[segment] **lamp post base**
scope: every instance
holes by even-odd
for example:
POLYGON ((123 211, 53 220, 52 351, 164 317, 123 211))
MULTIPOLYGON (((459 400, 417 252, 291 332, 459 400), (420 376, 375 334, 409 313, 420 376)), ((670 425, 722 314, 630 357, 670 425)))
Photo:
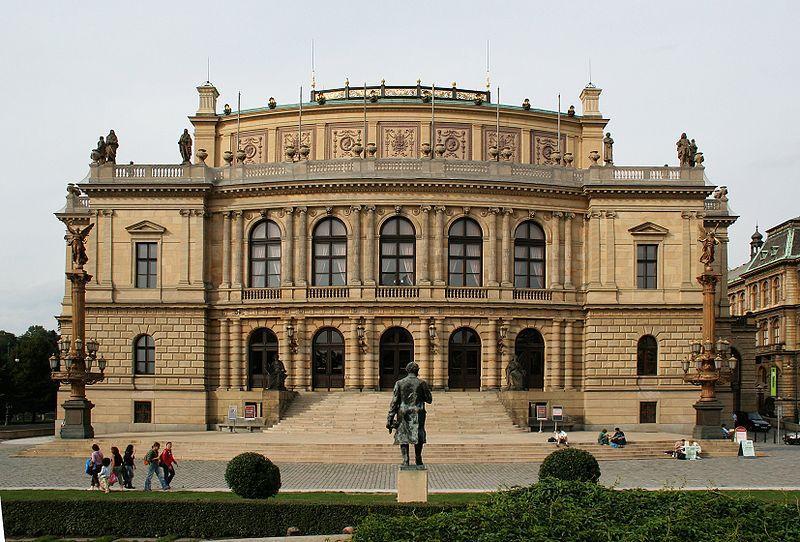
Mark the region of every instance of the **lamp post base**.
POLYGON ((696 424, 693 430, 693 439, 701 440, 716 439, 723 439, 721 428, 721 413, 723 409, 723 404, 718 400, 707 402, 696 402, 693 406, 696 411, 696 424))
POLYGON ((61 428, 60 433, 62 439, 90 439, 94 437, 94 431, 91 422, 91 410, 95 405, 86 399, 69 399, 62 404, 65 413, 64 418, 64 422, 61 428))

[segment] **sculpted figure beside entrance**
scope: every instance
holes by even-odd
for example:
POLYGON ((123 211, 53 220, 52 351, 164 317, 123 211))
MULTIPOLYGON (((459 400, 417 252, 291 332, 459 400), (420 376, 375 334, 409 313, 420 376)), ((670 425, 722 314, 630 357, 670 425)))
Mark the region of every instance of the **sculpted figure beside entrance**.
POLYGON ((388 414, 386 426, 390 433, 395 429, 394 443, 400 445, 404 466, 408 466, 410 462, 409 453, 409 444, 414 444, 416 465, 423 466, 422 451, 426 438, 425 424, 426 420, 425 404, 432 404, 432 396, 428 383, 418 377, 419 371, 419 364, 412 362, 406 366, 407 376, 396 382, 393 389, 393 395, 388 414))

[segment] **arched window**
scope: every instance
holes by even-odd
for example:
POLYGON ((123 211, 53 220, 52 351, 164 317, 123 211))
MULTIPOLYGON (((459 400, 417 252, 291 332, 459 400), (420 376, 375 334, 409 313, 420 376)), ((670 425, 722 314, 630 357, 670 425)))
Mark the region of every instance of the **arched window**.
POLYGON ((527 328, 518 334, 515 343, 515 355, 525 374, 524 385, 525 389, 543 389, 544 381, 544 356, 545 346, 543 338, 540 332, 533 328, 527 328))
POLYGON ((451 225, 448 236, 449 247, 448 270, 448 285, 457 287, 461 286, 476 287, 481 286, 482 252, 482 230, 476 221, 470 218, 460 218, 451 225))
POLYGON ((316 389, 344 388, 345 358, 344 339, 341 333, 333 328, 323 328, 315 335, 312 345, 313 351, 312 386, 316 389))
POLYGON ((380 263, 381 267, 380 284, 386 286, 410 286, 415 284, 415 231, 410 221, 402 217, 392 217, 383 224, 380 235, 380 263))
POLYGON ((514 282, 515 288, 531 288, 540 289, 545 287, 545 237, 543 229, 534 221, 526 221, 518 226, 515 233, 514 271, 515 275, 514 282))
POLYGON ((392 327, 384 332, 380 340, 380 368, 379 385, 381 389, 392 389, 396 381, 406 376, 405 368, 414 358, 414 345, 412 335, 405 329, 401 327, 392 327))
POLYGON ((250 249, 250 287, 257 288, 271 287, 276 288, 280 286, 281 235, 279 227, 272 220, 262 220, 251 229, 249 245, 250 249))
POLYGON ((759 289, 758 284, 752 285, 751 298, 751 310, 754 311, 758 309, 759 303, 759 289))
POLYGON ((135 374, 155 374, 155 344, 151 335, 141 335, 134 341, 134 350, 135 374))
POLYGON ((653 376, 657 375, 657 364, 658 344, 656 339, 651 335, 644 335, 639 339, 637 347, 637 376, 653 376))
POLYGON ((773 299, 773 303, 777 305, 781 302, 783 296, 782 291, 782 285, 780 277, 775 277, 773 281, 774 294, 773 299))
POLYGON ((768 323, 769 322, 765 321, 761 323, 760 327, 761 345, 765 346, 769 344, 769 330, 768 323))
POLYGON ((744 315, 746 310, 745 297, 745 293, 743 290, 739 295, 739 313, 740 315, 744 315))
POLYGON ((770 290, 769 283, 766 279, 762 284, 762 307, 767 308, 770 304, 770 290))
POLYGON ((278 355, 278 340, 274 332, 266 328, 259 328, 251 334, 248 347, 248 389, 268 388, 269 384, 269 380, 268 375, 270 367, 278 355))
POLYGON ((779 318, 775 318, 772 323, 772 344, 779 344, 781 341, 781 323, 779 318))
POLYGON ((313 285, 318 286, 342 286, 346 284, 347 234, 345 226, 339 219, 328 217, 319 222, 313 232, 313 285))

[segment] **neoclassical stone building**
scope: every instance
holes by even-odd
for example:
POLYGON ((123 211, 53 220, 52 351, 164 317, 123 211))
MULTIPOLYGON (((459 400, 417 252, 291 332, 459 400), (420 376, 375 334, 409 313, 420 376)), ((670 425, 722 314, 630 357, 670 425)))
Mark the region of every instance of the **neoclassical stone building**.
MULTIPOLYGON (((219 113, 217 89, 209 83, 198 87, 200 107, 192 117, 197 161, 181 165, 95 164, 80 185, 97 223, 89 239, 87 335, 97 337, 108 360, 107 379, 90 389, 97 431, 205 429, 224 421, 229 406, 252 405, 263 416, 267 367, 277 355, 287 367, 290 390, 389 390, 412 358, 422 366, 422 375, 438 390, 500 390, 507 385, 506 368, 513 357, 525 368, 524 392, 517 392, 512 409, 529 400, 561 405, 578 424, 690 428, 699 391, 683 382, 682 363, 692 342, 701 338, 701 292, 694 278, 700 274, 698 228, 715 227, 721 240, 716 264, 724 286, 727 272, 726 228, 734 221, 725 199, 715 199, 702 167, 620 167, 613 164, 603 141, 607 120, 599 110, 600 89, 589 85, 581 91, 582 114, 494 104, 487 92, 436 87, 434 100, 423 86, 366 88, 338 88, 313 94, 310 103, 219 113)), ((719 330, 744 352, 728 313, 728 294, 719 292, 719 330)), ((754 376, 744 370, 736 388, 753 395, 754 376)), ((71 309, 67 296, 60 322, 66 331, 71 309)), ((733 405, 730 386, 719 392, 728 409, 733 405)))

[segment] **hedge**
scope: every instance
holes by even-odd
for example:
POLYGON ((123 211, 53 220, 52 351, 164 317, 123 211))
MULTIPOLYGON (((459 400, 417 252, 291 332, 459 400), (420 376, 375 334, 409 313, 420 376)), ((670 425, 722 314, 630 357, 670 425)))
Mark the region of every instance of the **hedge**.
POLYGON ((598 482, 601 474, 598 462, 592 454, 584 450, 573 448, 562 448, 548 455, 539 467, 539 479, 552 478, 569 481, 598 482))
POLYGON ((280 502, 276 501, 157 501, 139 500, 102 503, 94 500, 4 500, 2 504, 6 535, 10 537, 35 537, 49 535, 79 537, 96 537, 112 534, 118 537, 156 538, 170 535, 188 538, 242 538, 284 536, 289 526, 299 527, 305 534, 339 534, 345 526, 356 525, 370 514, 428 516, 434 513, 456 509, 457 505, 405 505, 388 503, 371 505, 280 502))
POLYGON ((477 542, 559 542, 563 541, 600 542, 672 542, 676 541, 733 542, 800 541, 800 504, 771 504, 746 497, 730 496, 715 491, 697 492, 629 490, 621 491, 606 488, 595 483, 567 482, 550 478, 528 488, 497 493, 485 502, 419 519, 406 517, 371 516, 358 525, 353 542, 414 542, 418 541, 477 542))

